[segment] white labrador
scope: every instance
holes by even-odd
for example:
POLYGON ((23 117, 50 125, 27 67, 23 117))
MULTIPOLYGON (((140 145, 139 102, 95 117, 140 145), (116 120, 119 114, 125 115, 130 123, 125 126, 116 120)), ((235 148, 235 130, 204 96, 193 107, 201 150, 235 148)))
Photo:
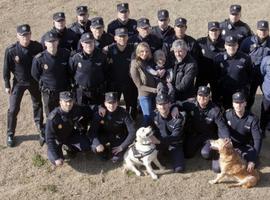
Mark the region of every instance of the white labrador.
POLYGON ((158 177, 154 172, 154 171, 151 165, 152 162, 160 169, 164 170, 165 169, 160 163, 157 158, 157 154, 158 152, 155 145, 151 143, 151 137, 153 136, 153 132, 150 126, 148 127, 142 127, 137 130, 135 144, 134 144, 125 152, 124 157, 124 171, 130 170, 134 172, 137 176, 141 176, 143 174, 135 167, 137 166, 144 165, 146 168, 147 172, 151 175, 152 179, 156 180, 158 177))

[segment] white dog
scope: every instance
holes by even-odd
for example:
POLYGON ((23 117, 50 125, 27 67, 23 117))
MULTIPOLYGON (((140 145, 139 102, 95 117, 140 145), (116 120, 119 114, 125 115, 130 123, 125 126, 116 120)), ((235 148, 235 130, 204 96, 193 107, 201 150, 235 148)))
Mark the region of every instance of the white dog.
POLYGON ((139 128, 136 133, 136 139, 135 144, 134 144, 125 152, 124 157, 124 171, 130 170, 134 172, 137 176, 141 176, 142 173, 136 168, 136 166, 143 165, 145 166, 147 171, 155 181, 159 177, 155 174, 151 165, 152 161, 159 169, 165 169, 160 163, 157 158, 157 154, 158 152, 155 145, 151 143, 151 137, 153 136, 153 132, 150 126, 145 128, 143 127, 139 128))

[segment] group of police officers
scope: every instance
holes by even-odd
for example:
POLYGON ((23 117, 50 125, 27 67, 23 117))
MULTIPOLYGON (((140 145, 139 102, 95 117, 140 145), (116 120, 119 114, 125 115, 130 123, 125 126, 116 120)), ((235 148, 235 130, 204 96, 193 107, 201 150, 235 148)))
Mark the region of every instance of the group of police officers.
POLYGON ((219 172, 218 153, 210 147, 209 139, 224 138, 231 138, 233 145, 247 162, 247 170, 252 171, 257 164, 263 136, 268 129, 270 118, 270 59, 269 55, 270 49, 269 26, 266 20, 258 20, 256 34, 252 33, 248 25, 241 21, 241 5, 230 5, 229 18, 221 23, 214 21, 208 23, 208 35, 197 40, 186 34, 187 20, 181 17, 175 19, 174 27, 169 25, 170 19, 168 10, 162 9, 157 12, 158 26, 151 27, 149 19, 143 18, 136 20, 129 18, 129 3, 119 3, 117 7, 117 18, 108 24, 107 32, 103 31, 105 27, 102 17, 95 17, 90 20, 87 6, 76 7, 77 20, 68 29, 64 12, 58 12, 53 15, 53 27, 41 37, 41 43, 31 40, 31 28, 27 23, 17 26, 17 42, 6 48, 3 70, 5 89, 9 96, 9 107, 7 115, 7 145, 11 147, 15 145, 15 131, 20 104, 25 90, 29 91, 31 96, 35 123, 40 135, 40 143, 48 145, 48 159, 56 166, 62 165, 64 159, 63 148, 69 156, 79 151, 91 150, 102 157, 116 162, 122 159, 124 152, 135 139, 136 128, 135 123, 138 112, 137 100, 138 91, 130 75, 130 64, 137 45, 142 42, 147 42, 152 53, 161 49, 167 57, 166 68, 171 68, 173 73, 172 83, 175 90, 174 100, 164 91, 158 92, 155 98, 156 110, 151 123, 155 136, 152 140, 160 151, 159 156, 165 155, 170 157, 174 172, 183 172, 185 168, 184 158, 193 157, 199 148, 204 158, 212 160, 213 171, 219 172), (250 111, 253 104, 258 86, 262 87, 263 97, 260 122, 250 111), (122 94, 126 105, 125 110, 118 105, 122 94), (43 107, 47 121, 44 126, 43 119, 43 107), (13 81, 10 85, 11 73, 13 74, 13 81))

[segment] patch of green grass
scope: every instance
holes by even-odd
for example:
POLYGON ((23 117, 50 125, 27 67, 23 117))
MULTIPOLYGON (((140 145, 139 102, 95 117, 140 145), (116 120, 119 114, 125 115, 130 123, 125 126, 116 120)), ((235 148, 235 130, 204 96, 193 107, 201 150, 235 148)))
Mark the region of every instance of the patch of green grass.
POLYGON ((128 177, 131 177, 135 175, 136 174, 132 171, 128 170, 126 173, 128 177))
POLYGON ((49 185, 44 185, 43 184, 42 189, 44 192, 47 191, 54 193, 56 193, 58 190, 56 185, 52 184, 47 184, 49 185))
POLYGON ((33 165, 36 167, 41 167, 47 163, 47 159, 46 161, 40 154, 37 153, 36 152, 32 158, 33 165))
POLYGON ((1 145, 0 146, 0 150, 3 150, 7 148, 7 146, 1 145))

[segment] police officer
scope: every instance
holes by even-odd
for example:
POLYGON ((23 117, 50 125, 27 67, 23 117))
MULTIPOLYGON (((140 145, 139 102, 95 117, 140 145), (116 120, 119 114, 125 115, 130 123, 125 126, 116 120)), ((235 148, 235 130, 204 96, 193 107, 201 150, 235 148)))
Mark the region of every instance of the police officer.
POLYGON ((32 61, 34 56, 42 51, 43 49, 41 44, 35 41, 31 41, 31 30, 29 24, 22 24, 17 27, 17 37, 18 41, 7 48, 5 52, 3 71, 3 76, 5 83, 5 90, 9 97, 9 103, 7 127, 7 146, 13 147, 15 143, 14 138, 15 131, 17 122, 17 115, 20 109, 20 104, 25 90, 28 90, 30 93, 32 101, 34 114, 34 120, 37 128, 40 134, 43 128, 43 114, 41 96, 38 84, 31 75, 31 71, 32 61), (14 77, 13 80, 13 84, 12 89, 10 83, 10 73, 12 73, 14 77))
POLYGON ((219 107, 212 103, 210 95, 210 88, 206 86, 200 86, 198 90, 196 100, 186 101, 182 103, 182 109, 187 112, 187 120, 185 130, 184 152, 187 159, 193 157, 198 149, 201 148, 201 155, 206 159, 212 159, 212 171, 219 172, 218 156, 217 151, 211 150, 209 141, 210 139, 225 138, 229 138, 229 131, 221 111, 219 107))
POLYGON ((223 52, 225 51, 224 46, 224 42, 221 37, 221 34, 219 22, 213 21, 209 22, 208 23, 208 36, 200 38, 197 41, 198 45, 201 52, 197 61, 198 63, 198 68, 199 70, 196 82, 197 87, 204 85, 205 86, 210 83, 210 85, 213 92, 215 86, 214 85, 213 81, 215 78, 213 73, 214 67, 214 61, 213 63, 214 58, 218 53, 223 52))
POLYGON ((238 38, 239 44, 247 37, 252 35, 251 29, 250 28, 247 24, 242 21, 241 20, 241 6, 236 4, 230 6, 230 11, 229 18, 220 23, 220 24, 222 31, 222 37, 225 41, 226 36, 234 36, 238 38))
POLYGON ((70 51, 62 48, 58 48, 59 41, 58 37, 55 32, 48 32, 44 35, 44 39, 46 50, 45 50, 36 56, 33 60, 31 73, 35 80, 39 83, 42 95, 46 117, 53 109, 59 105, 59 92, 64 91, 70 89, 70 78, 68 60, 69 62, 70 51))
POLYGON ((174 35, 169 37, 164 40, 163 49, 169 56, 173 42, 178 39, 183 39, 186 43, 191 56, 197 59, 197 58, 199 54, 199 50, 198 45, 195 39, 192 37, 186 34, 187 26, 187 20, 184 18, 182 18, 180 17, 175 20, 174 30, 175 34, 174 35))
MULTIPOLYGON (((61 12, 58 12, 53 14, 53 28, 49 31, 56 33, 59 39, 59 47, 61 48, 65 48, 71 51, 75 51, 77 49, 77 45, 79 38, 72 30, 66 27, 66 22, 65 13, 61 12)), ((45 49, 45 47, 44 43, 45 37, 46 34, 42 36, 41 41, 42 44, 45 49)))
POLYGON ((94 38, 90 33, 84 33, 81 38, 80 42, 82 46, 82 51, 79 52, 70 57, 69 63, 72 76, 74 83, 76 87, 76 92, 77 102, 79 105, 102 104, 104 101, 104 94, 106 89, 107 71, 107 59, 105 55, 99 49, 95 47, 95 43, 94 38))
POLYGON ((106 113, 103 118, 99 116, 101 115, 96 114, 91 125, 90 130, 91 138, 93 139, 92 144, 92 151, 107 159, 111 158, 113 162, 118 162, 116 161, 122 160, 125 149, 132 143, 135 138, 135 125, 129 114, 122 107, 118 106, 118 94, 115 92, 109 92, 105 94, 105 100, 104 104, 106 108, 106 113))
POLYGON ((262 20, 261 20, 257 22, 257 28, 256 35, 250 36, 248 37, 241 43, 240 50, 250 55, 253 64, 253 68, 252 72, 253 76, 251 81, 250 94, 248 99, 247 100, 247 108, 250 109, 253 104, 255 100, 255 97, 258 86, 262 86, 263 78, 260 71, 260 67, 262 59, 266 56, 270 54, 270 45, 269 28, 268 21, 262 20))
POLYGON ((48 148, 47 152, 48 158, 54 166, 59 166, 63 165, 64 156, 63 155, 62 146, 65 145, 68 155, 78 151, 82 151, 91 150, 91 146, 90 141, 85 132, 80 129, 80 120, 84 119, 85 121, 89 122, 92 116, 93 111, 90 107, 86 106, 82 106, 74 105, 73 97, 71 92, 67 91, 62 91, 64 92, 60 92, 59 98, 59 102, 60 106, 54 109, 49 115, 47 119, 45 133, 46 137, 46 141, 48 148))
POLYGON ((168 10, 164 9, 160 9, 162 10, 158 10, 157 14, 158 22, 158 26, 154 26, 152 29, 152 33, 164 41, 165 40, 169 37, 173 36, 174 34, 174 30, 169 24, 170 21, 169 14, 168 10))
POLYGON ((130 12, 128 3, 119 3, 121 4, 117 4, 117 19, 116 19, 112 21, 108 24, 107 32, 113 36, 114 36, 115 32, 116 29, 121 28, 126 28, 128 31, 128 35, 129 37, 133 35, 137 34, 137 29, 136 31, 137 23, 135 19, 133 19, 129 18, 130 12))
POLYGON ((157 111, 155 112, 153 128, 156 136, 158 140, 155 142, 157 145, 157 149, 159 150, 159 154, 168 154, 168 155, 172 161, 173 169, 175 173, 184 172, 185 166, 183 148, 183 138, 184 116, 180 113, 177 118, 173 118, 171 114, 171 106, 170 97, 165 93, 161 93, 156 96, 156 105, 157 111))
POLYGON ((109 91, 113 91, 118 93, 118 99, 119 101, 122 93, 123 95, 126 106, 126 110, 129 112, 133 119, 136 119, 137 113, 137 104, 138 92, 136 87, 134 83, 129 74, 130 64, 131 60, 131 56, 134 51, 134 45, 127 43, 128 39, 128 32, 126 28, 116 28, 114 39, 116 42, 108 46, 107 57, 109 61, 109 65, 108 74, 109 78, 108 83, 109 91))
POLYGON ((244 93, 238 92, 233 94, 232 98, 233 102, 233 109, 227 110, 225 114, 225 118, 229 127, 231 139, 233 146, 241 155, 248 163, 247 168, 248 172, 252 171, 257 163, 261 147, 262 139, 261 135, 261 131, 258 118, 251 113, 245 109, 247 104, 244 93))
POLYGON ((172 49, 174 54, 172 60, 171 66, 173 66, 173 79, 172 83, 175 89, 175 99, 178 100, 182 101, 195 96, 195 84, 194 84, 198 69, 197 70, 197 65, 196 61, 192 58, 188 52, 188 47, 185 41, 181 39, 177 39, 179 40, 174 41, 172 45, 172 49))
POLYGON ((250 81, 252 77, 252 72, 251 74, 252 67, 252 63, 250 57, 244 53, 238 50, 238 46, 239 47, 237 38, 234 36, 227 36, 225 40, 225 46, 226 52, 220 53, 214 58, 215 68, 218 70, 217 75, 217 90, 212 92, 217 92, 215 99, 216 102, 219 103, 226 109, 231 107, 231 95, 238 91, 243 91, 247 96, 249 93, 250 85, 250 81))
POLYGON ((138 34, 134 35, 131 37, 130 37, 128 42, 134 44, 136 47, 139 43, 144 42, 146 42, 150 46, 152 54, 155 51, 162 48, 162 40, 155 35, 151 33, 151 28, 150 24, 149 19, 145 18, 141 18, 137 20, 137 28, 138 34))
POLYGON ((91 21, 87 18, 89 18, 88 7, 86 6, 78 6, 77 8, 76 6, 76 11, 77 17, 76 15, 77 21, 71 24, 70 29, 75 33, 76 33, 78 38, 80 38, 82 34, 90 31, 90 29, 91 21))

